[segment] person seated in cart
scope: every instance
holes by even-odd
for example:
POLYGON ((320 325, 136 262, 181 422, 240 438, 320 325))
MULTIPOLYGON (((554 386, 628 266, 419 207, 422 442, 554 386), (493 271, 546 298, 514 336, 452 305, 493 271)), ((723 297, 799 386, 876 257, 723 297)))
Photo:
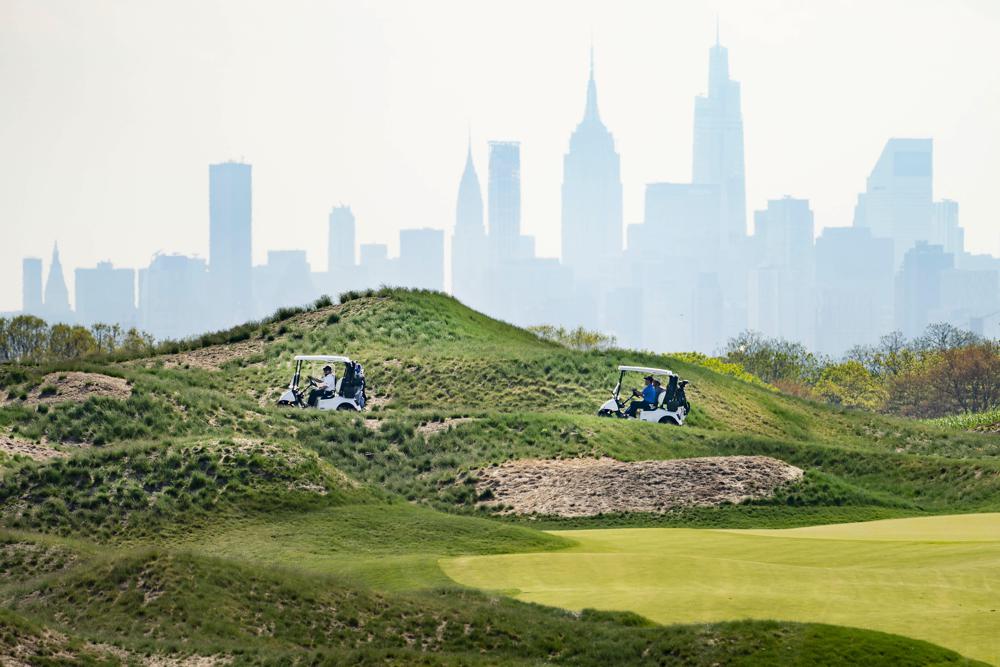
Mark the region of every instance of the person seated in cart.
POLYGON ((662 387, 662 383, 658 378, 654 378, 653 385, 656 390, 656 396, 655 405, 658 406, 661 404, 661 398, 663 394, 666 390, 662 387))
POLYGON ((634 417, 637 410, 642 409, 655 409, 658 396, 657 388, 654 385, 654 377, 648 374, 644 379, 646 384, 641 394, 633 389, 633 395, 637 397, 632 400, 625 413, 627 417, 634 417))
POLYGON ((331 366, 327 365, 323 369, 324 376, 316 383, 314 388, 310 392, 308 403, 311 407, 316 407, 319 399, 332 397, 336 387, 336 377, 333 373, 331 366))

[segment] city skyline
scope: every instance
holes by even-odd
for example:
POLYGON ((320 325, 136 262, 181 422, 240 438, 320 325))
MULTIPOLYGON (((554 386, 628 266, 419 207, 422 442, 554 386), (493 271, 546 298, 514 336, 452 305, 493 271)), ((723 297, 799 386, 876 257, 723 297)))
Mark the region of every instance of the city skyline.
POLYGON ((180 255, 159 255, 137 274, 103 261, 94 269, 77 268, 77 313, 72 314, 56 244, 43 290, 40 259, 23 259, 23 311, 58 321, 92 324, 99 311, 108 322, 139 325, 156 337, 178 338, 264 316, 277 308, 300 305, 319 295, 389 285, 444 291, 446 267, 451 266, 458 296, 479 310, 521 326, 541 323, 603 330, 630 347, 668 351, 715 352, 731 337, 748 330, 804 344, 836 357, 852 346, 870 344, 893 327, 912 337, 936 321, 992 334, 1000 308, 1000 257, 966 252, 957 201, 934 199, 934 145, 932 139, 888 138, 857 199, 851 228, 817 228, 810 201, 786 195, 753 212, 752 233, 747 234, 742 87, 730 74, 728 50, 717 35, 709 51, 708 94, 695 96, 691 181, 646 183, 643 220, 622 232, 620 161, 611 132, 600 119, 592 49, 583 118, 570 136, 561 194, 564 261, 537 256, 534 236, 522 232, 521 143, 490 140, 485 208, 469 136, 465 164, 457 189, 450 263, 446 262, 445 230, 424 227, 399 230, 399 255, 390 259, 387 244, 357 244, 357 220, 349 205, 334 206, 329 213, 327 271, 312 269, 305 250, 267 250, 267 264, 252 264, 252 165, 233 161, 209 165, 209 261, 180 255))
MULTIPOLYGON (((13 310, 20 306, 19 262, 24 255, 48 258, 52 243, 59 240, 66 266, 89 267, 109 258, 115 266, 144 267, 156 250, 174 251, 208 257, 206 185, 200 178, 204 165, 243 155, 254 165, 254 264, 262 263, 267 250, 307 249, 309 263, 318 269, 324 266, 326 216, 335 201, 350 203, 359 219, 358 242, 388 242, 393 255, 399 228, 429 227, 450 231, 454 215, 454 179, 464 160, 467 122, 472 120, 474 158, 483 182, 487 139, 517 139, 522 145, 523 197, 522 233, 535 237, 539 256, 559 256, 559 185, 570 132, 579 121, 581 94, 586 85, 590 30, 582 25, 576 36, 561 40, 551 55, 533 61, 541 70, 558 78, 549 82, 551 104, 531 105, 535 118, 511 112, 512 104, 535 97, 539 84, 526 65, 526 54, 512 53, 505 72, 496 72, 487 45, 477 46, 474 41, 447 42, 440 48, 446 53, 459 46, 475 67, 490 66, 462 92, 463 108, 447 110, 432 104, 438 116, 424 133, 437 147, 427 170, 413 178, 413 164, 404 159, 398 168, 376 158, 380 147, 373 141, 371 153, 337 150, 342 140, 323 142, 326 161, 349 164, 355 173, 344 179, 332 179, 321 171, 304 172, 296 161, 269 159, 257 136, 240 142, 241 131, 223 132, 230 147, 218 150, 218 142, 205 142, 208 159, 171 172, 171 180, 164 180, 160 163, 176 166, 176 156, 167 151, 163 159, 149 152, 158 145, 151 137, 137 143, 138 153, 117 144, 108 153, 114 162, 135 162, 134 156, 147 155, 151 176, 140 188, 121 178, 110 161, 108 174, 102 171, 101 155, 84 170, 72 150, 81 141, 66 127, 56 124, 66 158, 62 169, 76 169, 77 181, 90 192, 108 192, 115 205, 84 206, 92 197, 67 188, 61 171, 46 184, 65 197, 28 197, 37 186, 31 179, 38 170, 7 168, 6 191, 0 205, 8 229, 32 229, 30 237, 15 230, 3 256, 4 285, 0 293, 0 309, 13 310), (411 174, 411 182, 401 184, 415 210, 407 215, 394 214, 381 203, 374 207, 370 189, 395 185, 395 174, 404 166, 411 174), (89 238, 79 239, 83 228, 89 238), (447 124, 447 132, 434 129, 447 124), (70 206, 70 215, 59 207, 70 206)), ((707 93, 705 49, 713 40, 716 9, 721 15, 722 40, 738 57, 731 65, 731 74, 749 91, 742 103, 746 128, 747 213, 767 207, 766 202, 786 194, 809 200, 816 217, 816 232, 828 226, 850 226, 855 199, 888 137, 933 136, 936 141, 935 198, 960 201, 967 248, 996 252, 996 216, 983 215, 986 187, 969 197, 951 183, 976 184, 969 172, 990 173, 994 152, 986 149, 995 138, 984 128, 968 121, 997 106, 989 76, 976 87, 968 84, 957 71, 954 76, 966 91, 961 97, 938 85, 934 95, 942 98, 929 117, 919 105, 902 120, 889 103, 866 107, 864 126, 851 106, 838 111, 842 127, 851 127, 851 143, 842 153, 818 156, 809 161, 787 159, 788 152, 802 137, 787 137, 774 131, 774 122, 791 100, 793 108, 803 111, 801 96, 813 82, 788 78, 788 71, 774 65, 774 44, 797 49, 797 56, 812 68, 814 80, 826 82, 832 99, 844 99, 845 92, 870 93, 872 82, 861 77, 844 82, 814 50, 801 47, 824 13, 808 21, 794 22, 794 4, 778 3, 759 11, 760 17, 749 16, 737 6, 718 3, 693 10, 643 8, 665 24, 662 33, 678 39, 652 39, 640 29, 632 47, 616 41, 615 27, 634 18, 634 9, 602 25, 594 35, 602 120, 613 134, 621 158, 625 225, 641 222, 645 183, 661 181, 682 182, 690 179, 691 96, 707 93), (955 161, 954 153, 960 151, 978 131, 976 159, 955 161), (773 146, 780 161, 777 166, 765 159, 761 146, 773 146), (830 180, 837 180, 837 206, 828 205, 830 180), (771 30, 760 30, 764 14, 776 24, 771 30), (816 169, 827 169, 837 177, 817 178, 816 169), (783 79, 786 91, 776 96, 775 85, 783 79), (925 125, 929 132, 915 131, 912 125, 925 125), (812 177, 815 187, 800 187, 812 177), (640 108, 629 102, 642 99, 640 108), (945 131, 933 132, 939 124, 945 131)), ((934 8, 922 7, 907 15, 907 34, 889 30, 892 12, 880 6, 866 13, 855 7, 855 19, 863 13, 866 21, 852 33, 852 47, 863 52, 879 26, 900 51, 869 59, 874 72, 885 71, 903 58, 916 69, 923 55, 914 40, 927 36, 934 8)), ((973 22, 968 40, 997 21, 996 12, 983 3, 966 3, 938 27, 940 48, 964 20, 973 22)), ((29 165, 56 155, 36 139, 34 153, 13 136, 28 127, 20 116, 6 126, 14 156, 29 165)), ((939 81, 933 68, 925 70, 920 81, 904 68, 896 79, 883 85, 912 103, 923 94, 921 80, 939 81)), ((416 105, 409 122, 395 123, 395 111, 385 107, 382 120, 391 141, 428 119, 426 106, 416 105)), ((369 84, 343 88, 363 107, 369 107, 372 99, 396 90, 382 89, 374 73, 369 84)), ((10 67, 24 40, 23 33, 5 41, 2 73, 16 94, 18 78, 10 67)), ((232 28, 230 47, 254 31, 264 12, 250 8, 246 17, 232 28)), ((384 39, 359 49, 355 55, 368 57, 376 46, 386 58, 413 43, 384 39)), ((318 58, 312 65, 336 78, 343 74, 343 58, 318 58)), ((29 20, 4 22, 33 28, 32 11, 14 2, 7 10, 29 20)), ((524 6, 510 6, 510 17, 485 16, 481 20, 496 19, 500 28, 524 14, 524 6)), ((570 19, 576 24, 606 14, 604 8, 588 8, 570 19)), ((413 52, 415 63, 425 67, 447 54, 413 52)), ((939 48, 936 62, 960 59, 965 50, 939 48)), ((257 115, 251 104, 244 114, 230 114, 234 129, 257 115)), ((50 56, 35 59, 43 74, 60 59, 59 49, 50 56)), ((379 17, 346 13, 341 17, 362 27, 379 17)), ((288 107, 267 117, 274 122, 294 120, 295 110, 288 107)), ((835 124, 817 126, 816 136, 833 135, 843 140, 835 124)), ((530 55, 539 38, 533 28, 525 36, 524 48, 530 55)), ((89 73, 95 85, 115 70, 109 61, 107 74, 98 68, 89 73)), ((137 47, 125 36, 111 45, 126 52, 137 47)), ((15 106, 24 113, 34 107, 30 98, 15 106)), ((539 17, 543 27, 552 17, 547 8, 539 17)), ((389 25, 383 36, 394 36, 399 26, 389 25)), ((74 293, 72 271, 66 275, 70 294, 74 293)), ((332 131, 339 136, 354 129, 346 126, 332 131)), ((283 17, 283 26, 303 19, 283 17)), ((87 109, 82 109, 79 123, 86 123, 87 109)), ((459 18, 464 9, 449 5, 459 18)), ((434 83, 426 77, 411 85, 434 83)), ((219 128, 215 118, 205 130, 219 128)), ((421 26, 431 15, 416 17, 421 26)), ((158 77, 155 82, 169 87, 169 82, 158 77)), ((38 43, 44 46, 47 33, 43 32, 38 43)), ((845 71, 860 74, 853 65, 845 71)), ((233 79, 244 81, 238 70, 233 79)))

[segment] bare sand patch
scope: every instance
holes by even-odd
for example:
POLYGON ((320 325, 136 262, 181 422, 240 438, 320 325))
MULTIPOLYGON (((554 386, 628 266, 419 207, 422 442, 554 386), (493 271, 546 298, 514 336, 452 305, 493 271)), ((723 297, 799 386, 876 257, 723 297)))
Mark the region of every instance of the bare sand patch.
POLYGON ((83 402, 94 396, 102 396, 125 400, 131 396, 132 388, 126 379, 101 374, 71 371, 48 373, 38 385, 29 392, 25 400, 7 398, 7 404, 16 403, 28 405, 48 404, 66 402, 83 402))
POLYGON ((469 422, 475 421, 475 418, 465 417, 447 418, 441 421, 433 421, 422 424, 415 429, 416 433, 420 434, 426 440, 439 433, 445 432, 451 428, 469 422))
POLYGON ((728 456, 625 463, 609 458, 586 458, 555 460, 517 460, 477 471, 476 488, 484 506, 501 508, 501 513, 551 515, 569 517, 591 516, 604 513, 661 513, 684 507, 704 507, 770 497, 778 487, 802 478, 803 470, 777 459, 761 456, 728 456))

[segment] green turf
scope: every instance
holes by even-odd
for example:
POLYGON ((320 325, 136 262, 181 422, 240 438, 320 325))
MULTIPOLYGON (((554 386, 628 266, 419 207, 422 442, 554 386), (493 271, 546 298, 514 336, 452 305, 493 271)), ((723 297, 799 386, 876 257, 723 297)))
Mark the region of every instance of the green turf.
POLYGON ((1000 514, 894 520, 864 524, 761 531, 712 531, 681 529, 633 529, 560 532, 579 544, 564 552, 452 558, 442 562, 443 570, 461 584, 513 593, 518 599, 575 609, 591 606, 603 609, 630 610, 662 623, 699 623, 748 618, 818 622, 869 628, 929 640, 981 660, 1000 663, 1000 514))

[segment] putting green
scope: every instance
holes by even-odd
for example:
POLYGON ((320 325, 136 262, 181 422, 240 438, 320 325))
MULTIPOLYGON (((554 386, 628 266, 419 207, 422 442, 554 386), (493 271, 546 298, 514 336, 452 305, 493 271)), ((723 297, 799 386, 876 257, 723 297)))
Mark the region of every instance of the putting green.
POLYGON ((721 621, 748 618, 819 622, 874 629, 930 641, 993 664, 1000 663, 1000 513, 935 517, 776 530, 623 529, 559 531, 579 544, 565 551, 442 559, 439 563, 447 575, 461 584, 503 592, 523 600, 572 609, 630 610, 664 624, 721 621))

